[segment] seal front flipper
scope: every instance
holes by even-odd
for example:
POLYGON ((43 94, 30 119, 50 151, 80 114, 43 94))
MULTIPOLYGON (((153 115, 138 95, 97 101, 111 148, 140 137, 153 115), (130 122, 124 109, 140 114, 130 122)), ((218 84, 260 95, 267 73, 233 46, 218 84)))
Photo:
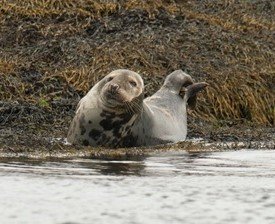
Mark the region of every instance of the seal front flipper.
POLYGON ((207 82, 201 82, 199 83, 195 83, 188 86, 186 88, 184 97, 184 101, 187 102, 188 106, 192 109, 195 109, 196 103, 197 93, 201 91, 210 84, 206 83, 207 82))

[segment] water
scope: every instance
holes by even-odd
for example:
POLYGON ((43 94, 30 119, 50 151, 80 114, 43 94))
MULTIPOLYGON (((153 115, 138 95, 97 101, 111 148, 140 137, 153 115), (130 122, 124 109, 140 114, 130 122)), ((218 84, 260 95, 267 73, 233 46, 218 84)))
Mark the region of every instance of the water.
POLYGON ((275 223, 275 151, 254 151, 239 151, 192 155, 185 153, 173 153, 143 158, 133 161, 110 161, 85 159, 40 161, 36 160, 0 159, 0 223, 110 223, 114 224, 119 223, 224 223, 275 223))

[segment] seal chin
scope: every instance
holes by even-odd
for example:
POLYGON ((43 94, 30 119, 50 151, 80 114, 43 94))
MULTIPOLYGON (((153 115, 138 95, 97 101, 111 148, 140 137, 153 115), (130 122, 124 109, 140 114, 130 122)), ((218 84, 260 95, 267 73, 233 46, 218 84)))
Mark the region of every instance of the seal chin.
POLYGON ((124 103, 124 101, 123 101, 118 93, 114 94, 115 93, 111 93, 107 91, 105 92, 101 95, 101 97, 102 103, 107 107, 115 108, 116 107, 122 107, 124 103))

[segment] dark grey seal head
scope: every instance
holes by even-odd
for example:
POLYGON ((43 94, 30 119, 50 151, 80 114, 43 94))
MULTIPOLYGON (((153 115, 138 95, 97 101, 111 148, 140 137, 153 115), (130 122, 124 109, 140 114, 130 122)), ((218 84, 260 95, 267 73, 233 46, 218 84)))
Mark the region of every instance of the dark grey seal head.
POLYGON ((120 147, 147 146, 166 143, 171 143, 185 140, 187 133, 187 114, 186 109, 190 99, 195 99, 197 93, 208 85, 205 83, 195 83, 189 75, 180 70, 174 72, 167 76, 163 85, 155 94, 148 98, 144 99, 144 86, 143 81, 140 75, 129 70, 122 69, 110 73, 95 85, 79 103, 75 116, 70 127, 67 139, 71 143, 95 146, 120 147), (184 88, 184 96, 180 94, 184 88))

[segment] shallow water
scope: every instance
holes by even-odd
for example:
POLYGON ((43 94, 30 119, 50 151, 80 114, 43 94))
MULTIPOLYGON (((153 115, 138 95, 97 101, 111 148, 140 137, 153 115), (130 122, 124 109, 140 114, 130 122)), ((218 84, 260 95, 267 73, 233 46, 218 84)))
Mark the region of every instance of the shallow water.
POLYGON ((143 158, 133 161, 109 161, 84 159, 40 161, 41 160, 0 159, 0 199, 1 223, 131 223, 275 223, 275 151, 262 151, 258 150, 248 151, 238 151, 192 155, 185 153, 171 153, 143 158))

